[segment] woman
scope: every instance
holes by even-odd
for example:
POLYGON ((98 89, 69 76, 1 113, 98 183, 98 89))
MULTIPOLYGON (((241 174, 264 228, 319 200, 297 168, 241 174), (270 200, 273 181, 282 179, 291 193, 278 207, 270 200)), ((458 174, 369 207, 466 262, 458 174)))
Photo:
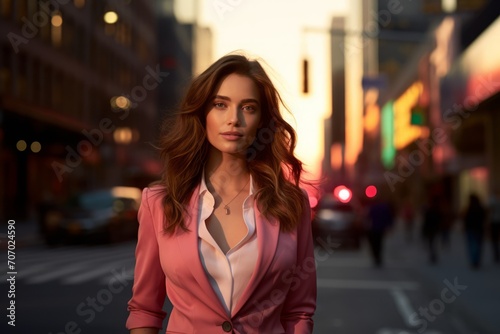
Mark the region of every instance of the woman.
POLYGON ((299 187, 303 164, 294 156, 296 137, 293 129, 279 114, 281 98, 261 65, 240 55, 228 55, 218 60, 192 82, 188 89, 174 123, 162 137, 160 146, 164 169, 161 180, 151 187, 144 189, 139 216, 139 228, 133 296, 129 302, 127 326, 132 334, 158 333, 165 315, 162 309, 166 294, 173 306, 168 322, 167 333, 312 333, 316 298, 316 273, 311 232, 309 203, 305 194, 299 187))

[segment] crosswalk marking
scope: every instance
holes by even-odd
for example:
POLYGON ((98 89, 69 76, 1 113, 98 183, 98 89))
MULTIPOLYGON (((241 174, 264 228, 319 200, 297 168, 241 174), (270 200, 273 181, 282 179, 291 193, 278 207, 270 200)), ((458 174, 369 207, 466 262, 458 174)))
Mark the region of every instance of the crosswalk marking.
POLYGON ((85 261, 78 262, 56 269, 50 271, 32 278, 28 278, 27 281, 28 284, 37 284, 46 282, 56 278, 82 271, 82 269, 89 268, 99 265, 105 265, 107 268, 109 264, 109 260, 114 260, 122 256, 119 254, 111 254, 113 255, 103 256, 99 258, 90 259, 85 261))
MULTIPOLYGON (((133 268, 133 262, 127 259, 110 263, 105 267, 99 267, 82 274, 76 275, 71 276, 62 280, 62 283, 67 285, 78 284, 93 279, 98 278, 110 273, 112 269, 118 269, 123 267, 128 268, 133 268)), ((106 282, 101 282, 104 283, 106 282)))
MULTIPOLYGON (((135 243, 126 243, 109 247, 104 246, 88 247, 82 246, 66 247, 54 249, 38 248, 23 249, 19 251, 16 261, 16 265, 17 271, 16 280, 28 284, 42 284, 50 282, 56 282, 67 285, 72 285, 79 284, 95 280, 101 284, 107 284, 102 278, 108 277, 113 270, 120 270, 125 269, 129 272, 132 272, 135 264, 134 249, 135 251, 135 243)), ((4 273, 0 275, 0 284, 5 283, 8 276, 4 273)))
POLYGON ((18 256, 17 265, 19 269, 17 278, 21 279, 27 277, 31 276, 34 274, 47 271, 55 268, 59 268, 66 263, 73 263, 89 257, 88 250, 86 253, 79 249, 71 250, 65 249, 61 249, 60 253, 48 252, 47 253, 41 252, 34 254, 34 257, 31 253, 24 255, 22 254, 18 256))
POLYGON ((384 328, 383 328, 381 328, 375 333, 378 334, 442 334, 442 332, 441 331, 431 330, 426 330, 422 332, 405 329, 384 328))
POLYGON ((40 249, 27 252, 22 253, 18 255, 16 266, 18 269, 18 279, 22 279, 56 270, 71 265, 94 259, 100 259, 103 255, 118 254, 122 253, 125 256, 133 257, 133 253, 124 252, 123 250, 110 250, 83 248, 61 248, 56 251, 40 249))
POLYGON ((25 264, 39 263, 41 261, 45 261, 50 259, 54 259, 56 261, 65 261, 72 260, 76 258, 87 257, 89 252, 96 253, 101 251, 107 253, 117 250, 115 249, 104 249, 101 247, 92 248, 80 247, 77 248, 73 247, 62 247, 60 248, 54 248, 48 249, 44 248, 22 249, 18 251, 18 260, 23 262, 25 264))
POLYGON ((374 289, 389 290, 396 289, 411 290, 415 290, 419 288, 419 284, 414 281, 393 281, 371 280, 352 280, 332 279, 318 278, 317 282, 318 288, 351 289, 374 289))
POLYGON ((409 328, 413 328, 414 326, 411 321, 411 317, 416 313, 411 304, 408 298, 402 290, 397 288, 395 288, 390 291, 394 299, 397 308, 402 317, 402 318, 405 323, 409 328))
MULTIPOLYGON (((373 262, 369 254, 360 258, 358 253, 356 257, 346 257, 344 258, 331 256, 331 257, 324 258, 329 253, 322 253, 318 252, 317 254, 316 252, 318 269, 319 271, 323 268, 373 268, 373 262)), ((410 268, 411 268, 411 264, 405 263, 388 258, 384 264, 385 268, 392 269, 400 269, 404 270, 410 268)))

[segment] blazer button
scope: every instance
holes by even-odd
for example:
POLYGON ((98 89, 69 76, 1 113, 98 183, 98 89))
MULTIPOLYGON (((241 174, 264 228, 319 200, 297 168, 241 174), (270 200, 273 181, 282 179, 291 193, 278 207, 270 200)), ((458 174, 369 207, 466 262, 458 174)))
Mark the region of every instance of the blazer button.
POLYGON ((222 325, 222 329, 226 332, 231 332, 233 328, 232 329, 232 324, 228 321, 224 321, 222 325))

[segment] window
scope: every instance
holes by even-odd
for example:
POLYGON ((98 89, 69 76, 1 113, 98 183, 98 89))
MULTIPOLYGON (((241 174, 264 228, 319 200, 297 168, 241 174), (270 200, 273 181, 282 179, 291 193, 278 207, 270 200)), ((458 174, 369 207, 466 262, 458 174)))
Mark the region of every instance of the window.
POLYGON ((64 17, 64 26, 62 32, 62 46, 66 54, 72 57, 75 56, 75 44, 83 42, 81 37, 76 35, 75 22, 70 17, 64 17))
POLYGON ((39 94, 40 98, 40 103, 45 106, 50 106, 51 104, 52 88, 51 80, 52 76, 52 70, 50 66, 41 64, 40 67, 40 90, 39 94))
POLYGON ((82 82, 78 80, 79 81, 75 81, 75 94, 74 105, 75 113, 74 115, 77 119, 82 120, 84 119, 84 103, 85 105, 84 96, 85 92, 84 90, 84 86, 82 82))
POLYGON ((62 15, 61 13, 57 11, 52 14, 51 21, 51 35, 52 45, 53 45, 57 47, 61 45, 62 41, 63 19, 62 15))
POLYGON ((22 23, 21 18, 26 17, 27 17, 27 0, 17 0, 16 2, 17 6, 16 19, 21 23, 22 23))
POLYGON ((11 94, 12 86, 11 88, 12 80, 12 65, 11 58, 12 54, 11 50, 8 46, 4 46, 1 51, 0 58, 0 94, 4 94, 7 95, 11 94))
POLYGON ((32 20, 33 17, 38 10, 38 2, 36 1, 28 1, 27 4, 27 18, 30 20, 32 20))
POLYGON ((78 97, 79 93, 77 90, 77 81, 75 77, 67 75, 63 75, 64 94, 63 101, 63 113, 69 115, 73 118, 78 118, 78 97))
POLYGON ((64 86, 62 73, 58 71, 52 74, 52 82, 51 87, 52 91, 51 98, 51 106, 55 109, 59 110, 62 109, 63 95, 64 94, 63 89, 64 86))
POLYGON ((73 2, 75 7, 80 9, 84 7, 85 6, 85 2, 87 1, 84 0, 74 0, 73 2))
POLYGON ((22 54, 17 56, 17 80, 15 80, 16 87, 15 91, 17 96, 23 99, 27 99, 28 93, 28 79, 27 68, 26 63, 27 65, 27 59, 26 55, 22 54))
POLYGON ((75 30, 76 36, 74 43, 74 47, 72 51, 73 52, 73 56, 77 59, 82 63, 85 63, 85 65, 89 65, 91 64, 87 64, 87 56, 86 56, 90 51, 91 50, 87 50, 86 46, 87 44, 87 40, 86 36, 87 32, 82 28, 79 26, 75 26, 75 30))
POLYGON ((11 18, 13 14, 13 9, 12 11, 13 5, 13 1, 15 0, 0 0, 0 15, 5 18, 11 18))
POLYGON ((37 104, 41 102, 42 86, 42 79, 41 74, 42 68, 41 64, 39 60, 35 60, 33 61, 32 70, 32 78, 31 82, 32 96, 33 102, 37 104))
POLYGON ((43 40, 47 42, 50 42, 52 37, 52 26, 51 21, 50 23, 51 18, 42 8, 39 3, 38 9, 38 13, 39 11, 41 17, 43 17, 47 19, 47 23, 45 24, 37 25, 39 26, 39 30, 38 34, 42 39, 43 40))

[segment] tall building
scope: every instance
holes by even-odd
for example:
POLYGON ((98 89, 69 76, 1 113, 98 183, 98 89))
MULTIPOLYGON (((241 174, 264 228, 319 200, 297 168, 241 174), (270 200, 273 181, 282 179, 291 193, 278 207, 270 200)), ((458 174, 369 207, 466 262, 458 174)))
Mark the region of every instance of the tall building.
POLYGON ((329 138, 329 142, 325 143, 325 156, 327 165, 323 167, 323 172, 329 182, 325 190, 332 191, 334 187, 340 184, 345 184, 347 180, 345 157, 346 139, 346 63, 344 50, 341 46, 345 44, 345 35, 341 32, 345 31, 345 18, 341 17, 333 17, 331 25, 332 32, 331 35, 331 70, 332 90, 331 94, 332 98, 332 111, 325 132, 329 138))
MULTIPOLYGON (((498 18, 500 14, 500 7, 498 1, 422 1, 412 2, 418 6, 418 13, 405 30, 412 32, 413 27, 427 27, 418 43, 414 43, 413 50, 401 63, 393 74, 380 58, 380 72, 385 71, 390 78, 389 85, 378 100, 381 107, 381 132, 382 142, 381 157, 385 170, 383 174, 386 183, 395 194, 410 193, 419 201, 425 201, 429 195, 440 195, 449 200, 455 209, 463 208, 468 194, 473 191, 485 199, 491 188, 498 184, 499 161, 495 149, 499 141, 491 125, 499 123, 493 112, 498 109, 498 94, 500 88, 495 86, 500 63, 493 48, 496 44, 494 37, 498 31, 498 18)), ((406 48, 407 41, 401 43, 401 47, 406 48)), ((380 51, 379 57, 386 58, 380 51)))
POLYGON ((213 60, 212 58, 213 40, 211 28, 201 26, 198 21, 198 0, 192 1, 192 12, 179 14, 175 12, 174 0, 158 0, 157 5, 158 27, 158 44, 160 68, 164 71, 169 73, 169 79, 159 88, 159 113, 160 121, 171 116, 177 107, 187 88, 193 76, 198 75, 210 65, 213 60))
POLYGON ((500 2, 490 0, 485 7, 473 16, 465 20, 455 17, 453 28, 457 36, 454 47, 458 50, 456 57, 450 62, 448 71, 442 75, 439 87, 439 97, 435 102, 441 121, 435 128, 447 129, 446 136, 447 140, 441 143, 435 137, 431 137, 436 144, 433 156, 434 165, 444 174, 449 175, 453 182, 454 201, 460 210, 468 203, 470 193, 475 193, 480 196, 484 204, 488 203, 488 198, 491 193, 500 191, 500 134, 498 130, 500 123, 500 58, 496 55, 500 54, 500 46, 497 41, 500 33, 500 2))
POLYGON ((155 12, 152 0, 141 1, 111 0, 3 0, 0 4, 0 216, 22 219, 31 215, 42 200, 65 200, 77 190, 123 184, 141 184, 156 169, 148 144, 154 139, 155 131, 149 131, 157 115, 157 88, 168 79, 168 74, 162 71, 158 61, 155 12))
POLYGON ((435 18, 422 12, 422 1, 411 1, 397 2, 385 0, 363 0, 364 44, 364 72, 362 84, 364 90, 363 143, 363 148, 357 163, 357 175, 364 184, 377 184, 381 186, 385 184, 384 172, 387 167, 386 161, 394 159, 393 141, 387 139, 387 132, 392 133, 392 128, 395 120, 392 114, 387 112, 387 108, 383 108, 388 100, 386 96, 392 96, 395 89, 399 95, 405 87, 397 84, 404 75, 405 69, 419 51, 420 46, 425 39, 426 33, 435 18))

